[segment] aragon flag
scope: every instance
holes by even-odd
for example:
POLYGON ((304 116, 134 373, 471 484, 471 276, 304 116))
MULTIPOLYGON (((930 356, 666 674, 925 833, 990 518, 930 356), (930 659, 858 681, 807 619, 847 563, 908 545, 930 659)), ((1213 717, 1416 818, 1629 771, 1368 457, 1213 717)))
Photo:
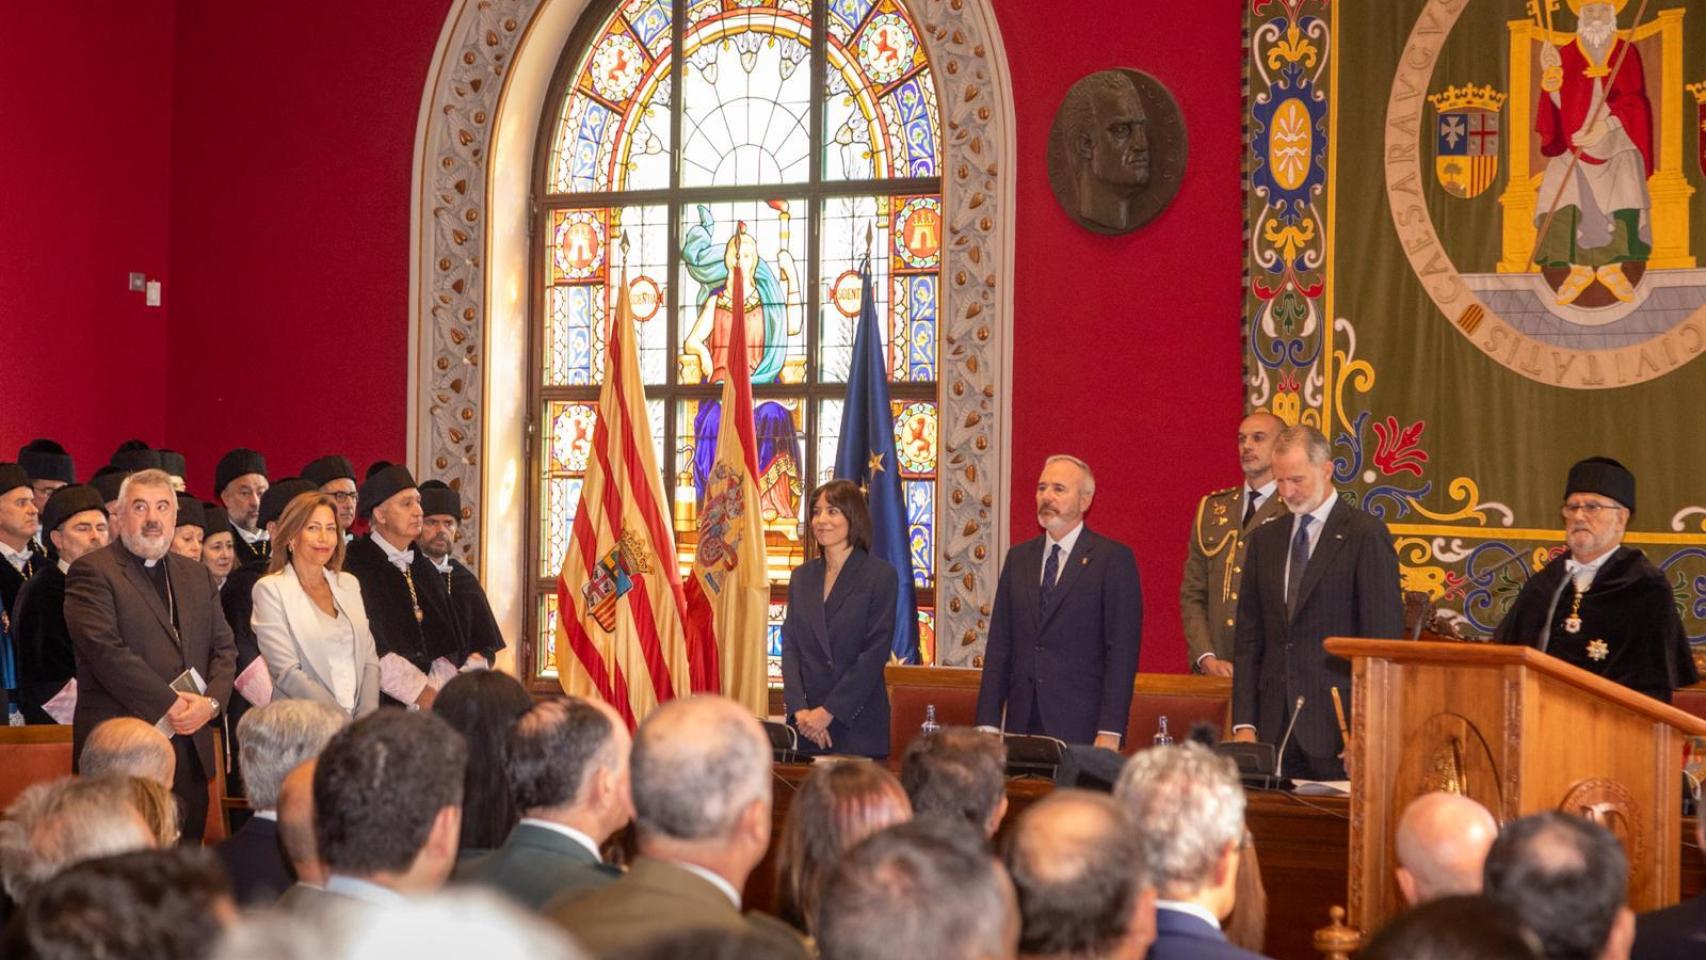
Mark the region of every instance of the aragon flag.
POLYGON ((557 582, 558 614, 556 657, 560 683, 569 695, 600 698, 611 704, 633 727, 661 702, 689 692, 693 669, 686 643, 688 603, 675 557, 676 550, 656 464, 635 346, 632 311, 624 266, 607 339, 605 373, 589 460, 564 565, 557 582))
MULTIPOLYGON (((769 588, 757 483, 757 455, 750 376, 746 354, 744 279, 737 255, 728 280, 732 313, 727 342, 730 359, 723 388, 716 460, 708 476, 698 514, 698 538, 691 577, 686 588, 690 611, 688 643, 694 663, 694 690, 716 689, 761 717, 768 713, 766 646, 769 588), (718 669, 708 671, 713 651, 718 669)), ((741 224, 730 246, 754 243, 741 224)))

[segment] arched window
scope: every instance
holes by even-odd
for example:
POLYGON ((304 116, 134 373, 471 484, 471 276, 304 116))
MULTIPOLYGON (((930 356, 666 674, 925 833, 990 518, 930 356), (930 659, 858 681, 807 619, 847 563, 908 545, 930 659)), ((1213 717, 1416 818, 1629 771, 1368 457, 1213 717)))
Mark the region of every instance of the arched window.
POLYGON ((860 296, 857 272, 868 251, 889 364, 899 466, 908 509, 924 658, 929 662, 934 641, 938 380, 937 325, 943 235, 940 125, 934 78, 914 19, 897 0, 626 0, 589 9, 566 45, 545 108, 534 177, 530 475, 533 540, 529 553, 531 668, 535 677, 552 673, 556 589, 587 462, 602 371, 605 324, 614 307, 621 235, 629 237, 628 278, 657 459, 672 497, 674 526, 684 574, 693 551, 696 510, 716 441, 722 373, 729 360, 725 249, 741 223, 756 245, 748 286, 746 361, 753 381, 761 495, 772 588, 770 648, 775 681, 788 572, 805 559, 805 494, 832 474, 860 296))

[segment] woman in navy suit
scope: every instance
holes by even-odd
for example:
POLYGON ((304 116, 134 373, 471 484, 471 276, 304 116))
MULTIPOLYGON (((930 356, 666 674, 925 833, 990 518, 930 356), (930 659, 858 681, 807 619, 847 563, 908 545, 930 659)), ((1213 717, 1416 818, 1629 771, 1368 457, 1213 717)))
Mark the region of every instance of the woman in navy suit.
POLYGON ((832 480, 811 492, 811 532, 817 556, 792 572, 786 619, 783 626, 782 655, 786 721, 800 733, 802 750, 883 758, 888 755, 890 710, 883 672, 890 655, 898 586, 897 572, 886 561, 869 553, 872 526, 863 492, 848 480, 832 480))

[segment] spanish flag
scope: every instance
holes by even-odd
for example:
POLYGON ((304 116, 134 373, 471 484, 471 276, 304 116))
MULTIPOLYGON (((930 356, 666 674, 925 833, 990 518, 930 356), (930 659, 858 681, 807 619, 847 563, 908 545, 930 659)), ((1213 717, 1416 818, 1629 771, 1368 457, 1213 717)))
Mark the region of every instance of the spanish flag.
MULTIPOLYGON (((728 340, 730 356, 723 388, 716 457, 698 513, 698 537, 691 578, 686 589, 690 612, 688 643, 694 671, 693 690, 716 690, 748 707, 755 716, 766 716, 768 708, 765 635, 767 626, 769 591, 757 482, 757 454, 749 367, 743 345, 747 342, 744 281, 738 255, 728 258, 733 265, 729 279, 732 314, 728 340)), ((741 225, 729 246, 754 242, 741 225)))
POLYGON ((687 599, 675 559, 676 551, 655 457, 638 362, 625 266, 607 339, 605 373, 591 451, 567 552, 557 584, 558 610, 556 657, 560 683, 567 694, 605 699, 633 726, 659 704, 689 691, 692 668, 686 647, 687 599))

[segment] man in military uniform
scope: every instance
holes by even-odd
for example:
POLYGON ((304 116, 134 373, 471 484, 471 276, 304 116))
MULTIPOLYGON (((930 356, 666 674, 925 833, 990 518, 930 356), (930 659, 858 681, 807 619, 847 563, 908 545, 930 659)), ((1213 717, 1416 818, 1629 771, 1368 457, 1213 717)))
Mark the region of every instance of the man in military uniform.
POLYGON ((1283 501, 1276 497, 1272 465, 1274 440, 1285 425, 1278 416, 1259 410, 1240 421, 1237 438, 1244 484, 1215 491, 1200 500, 1191 535, 1180 593, 1181 614, 1193 670, 1219 677, 1232 677, 1237 598, 1247 535, 1263 523, 1287 513, 1283 501))
POLYGON ((1531 575, 1495 632, 1495 642, 1531 645, 1568 663, 1668 703, 1677 687, 1693 684, 1698 678, 1671 584, 1642 551, 1621 544, 1635 508, 1635 477, 1617 460, 1594 456, 1575 464, 1569 471, 1562 510, 1567 550, 1531 575))

